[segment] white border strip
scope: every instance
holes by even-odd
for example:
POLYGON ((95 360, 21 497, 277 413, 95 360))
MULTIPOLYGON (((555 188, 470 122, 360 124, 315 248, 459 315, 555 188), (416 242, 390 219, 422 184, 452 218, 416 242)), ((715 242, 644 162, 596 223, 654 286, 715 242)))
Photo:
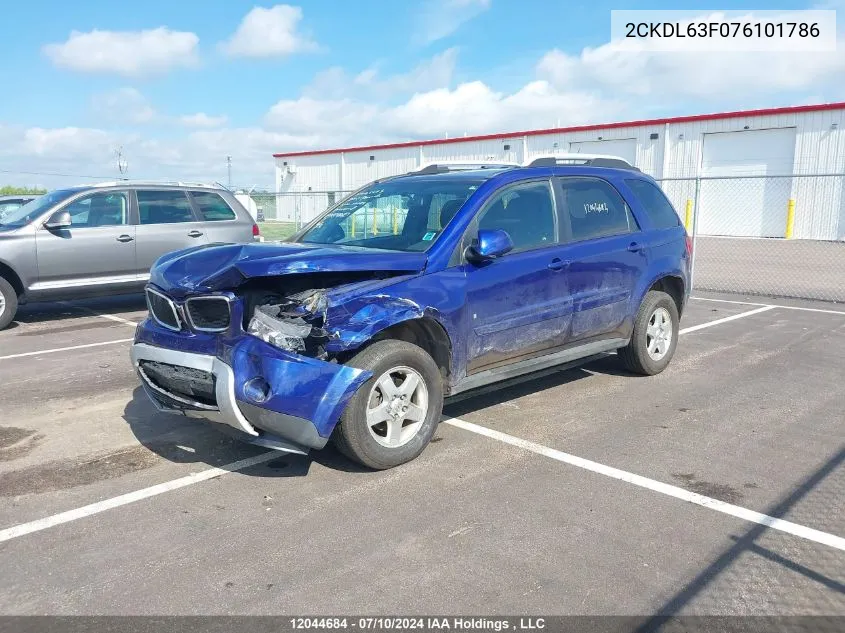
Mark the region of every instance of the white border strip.
POLYGON ((688 333, 742 318, 774 309, 777 306, 766 306, 744 312, 719 319, 692 326, 679 330, 679 335, 688 333))
POLYGON ((120 339, 108 341, 58 348, 8 355, 4 356, 0 356, 0 360, 5 360, 24 357, 38 356, 46 354, 50 354, 59 352, 90 348, 115 344, 121 343, 132 342, 132 338, 120 339))
POLYGON ((654 480, 579 457, 529 441, 459 419, 453 418, 442 421, 445 423, 564 463, 666 495, 697 505, 799 537, 811 541, 845 551, 845 538, 810 528, 692 492, 682 488, 654 480))
POLYGON ((73 305, 72 303, 65 301, 58 302, 70 309, 80 310, 87 313, 92 316, 99 317, 134 327, 136 327, 139 323, 111 314, 97 312, 84 306, 73 305))
POLYGON ((812 308, 797 306, 793 306, 777 304, 770 304, 711 298, 692 296, 690 299, 702 301, 719 302, 724 303, 744 305, 755 306, 769 306, 773 308, 821 313, 842 315, 845 316, 845 311, 841 311, 826 309, 812 308))
POLYGON ((271 451, 222 466, 209 469, 180 478, 98 502, 72 510, 4 529, 0 531, 0 543, 35 532, 94 515, 109 510, 201 482, 232 472, 245 469, 268 461, 281 455, 278 451, 271 451))

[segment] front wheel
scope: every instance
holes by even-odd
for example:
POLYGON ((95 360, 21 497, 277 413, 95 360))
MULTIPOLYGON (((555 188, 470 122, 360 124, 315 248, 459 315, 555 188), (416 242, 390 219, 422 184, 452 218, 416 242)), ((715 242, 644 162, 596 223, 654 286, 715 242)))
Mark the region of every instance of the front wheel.
POLYGON ((431 356, 418 346, 400 340, 384 340, 367 347, 345 364, 374 373, 350 400, 333 435, 333 441, 340 451, 353 460, 373 469, 387 469, 409 461, 417 457, 428 444, 436 430, 442 412, 443 396, 443 385, 440 371, 431 356))
POLYGON ((4 278, 0 276, 0 330, 6 328, 12 321, 17 311, 18 305, 18 296, 13 286, 4 278))
POLYGON ((627 346, 618 350, 619 356, 627 369, 635 373, 646 375, 654 375, 661 372, 667 367, 675 352, 679 331, 679 319, 677 307, 671 296, 662 291, 649 291, 644 297, 636 317, 631 340, 627 346))

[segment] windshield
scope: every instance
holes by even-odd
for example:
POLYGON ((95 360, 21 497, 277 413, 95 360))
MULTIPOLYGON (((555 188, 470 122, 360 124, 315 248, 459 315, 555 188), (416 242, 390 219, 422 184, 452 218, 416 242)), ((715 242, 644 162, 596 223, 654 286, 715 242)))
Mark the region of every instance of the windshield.
POLYGON ((5 215, 0 222, 0 226, 13 227, 21 227, 27 225, 43 213, 53 206, 65 200, 79 191, 78 189, 67 189, 54 191, 39 197, 5 215))
POLYGON ((483 180, 470 180, 408 178, 369 186, 352 195, 324 214, 299 239, 300 243, 335 244, 401 251, 425 251, 432 245, 446 225, 483 180))

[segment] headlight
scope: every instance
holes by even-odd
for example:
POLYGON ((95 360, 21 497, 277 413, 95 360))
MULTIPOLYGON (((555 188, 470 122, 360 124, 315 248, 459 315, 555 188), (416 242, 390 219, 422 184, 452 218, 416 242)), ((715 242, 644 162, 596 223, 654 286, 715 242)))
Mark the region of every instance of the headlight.
MULTIPOLYGON (((261 309, 266 306, 258 306, 248 326, 248 332, 264 341, 281 349, 294 352, 300 352, 305 351, 305 338, 311 334, 312 326, 300 318, 294 318, 281 320, 271 316, 261 309)), ((274 307, 268 306, 271 310, 274 307)))

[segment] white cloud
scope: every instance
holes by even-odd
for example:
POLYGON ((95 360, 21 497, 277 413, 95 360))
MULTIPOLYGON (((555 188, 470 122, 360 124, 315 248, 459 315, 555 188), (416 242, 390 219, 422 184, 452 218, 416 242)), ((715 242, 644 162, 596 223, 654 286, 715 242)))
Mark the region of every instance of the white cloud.
POLYGON ((222 50, 231 56, 250 57, 261 57, 284 56, 300 52, 311 52, 317 50, 318 46, 309 35, 298 31, 298 27, 303 15, 301 7, 280 4, 271 8, 255 7, 245 16, 235 32, 229 40, 221 44, 222 50))
POLYGON ((199 61, 197 48, 199 39, 195 33, 173 31, 165 27, 150 30, 134 31, 108 31, 94 30, 86 33, 73 31, 66 42, 46 44, 42 49, 44 53, 56 66, 82 72, 97 73, 113 73, 128 76, 138 76, 163 73, 175 68, 196 66, 199 61))
MULTIPOLYGON (((571 55, 556 49, 547 53, 538 64, 538 75, 559 87, 575 86, 604 94, 648 95, 667 103, 685 102, 691 99, 728 103, 745 98, 766 98, 772 95, 798 94, 825 86, 832 89, 845 80, 845 56, 822 52, 709 52, 665 52, 647 51, 635 40, 618 40, 593 48, 584 48, 579 55, 571 55)), ((839 37, 838 48, 845 46, 845 38, 839 37)))
POLYGON ((425 91, 447 86, 451 83, 457 61, 458 49, 453 47, 419 63, 416 67, 407 72, 381 77, 377 64, 351 76, 342 67, 333 67, 318 73, 309 85, 303 89, 303 95, 319 99, 363 98, 387 100, 416 92, 425 91))
POLYGON ((226 116, 210 116, 202 112, 190 115, 184 115, 179 118, 180 122, 185 125, 191 127, 205 128, 210 127, 218 127, 224 125, 228 120, 226 116))
POLYGON ((562 120, 569 124, 593 122, 611 119, 624 111, 624 105, 612 99, 602 99, 588 93, 556 90, 549 82, 538 80, 530 83, 512 94, 497 92, 481 81, 460 84, 454 89, 442 88, 416 94, 402 104, 395 106, 383 106, 352 99, 322 100, 305 97, 294 100, 283 100, 274 105, 265 117, 265 123, 269 128, 292 135, 307 133, 316 137, 320 146, 397 141, 447 135, 455 136, 540 127, 552 127, 562 120))
POLYGON ((490 8, 492 0, 428 0, 415 21, 419 28, 414 37, 417 43, 428 44, 448 36, 458 30, 462 24, 474 18, 490 8))
POLYGON ((117 123, 144 124, 152 122, 156 118, 157 113, 147 100, 136 88, 125 87, 112 91, 96 94, 92 98, 92 106, 96 114, 104 120, 117 123))

